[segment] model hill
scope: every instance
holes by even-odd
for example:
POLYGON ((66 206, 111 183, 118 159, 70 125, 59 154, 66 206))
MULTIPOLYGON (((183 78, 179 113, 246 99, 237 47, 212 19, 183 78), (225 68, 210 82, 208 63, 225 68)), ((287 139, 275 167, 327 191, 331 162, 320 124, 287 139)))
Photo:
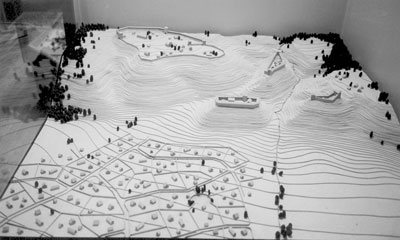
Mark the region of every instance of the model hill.
POLYGON ((4 236, 107 237, 177 237, 263 239, 354 239, 399 238, 399 201, 400 167, 396 161, 400 156, 397 146, 400 142, 399 123, 387 98, 358 66, 344 50, 338 34, 312 35, 301 34, 288 38, 279 38, 257 34, 227 37, 212 33, 196 34, 156 31, 152 28, 131 27, 122 38, 118 35, 121 31, 100 25, 82 25, 77 33, 74 47, 69 47, 57 72, 57 82, 41 91, 47 97, 46 103, 49 117, 0 200, 0 228, 4 236), (214 99, 220 96, 247 96, 260 99, 260 105, 255 109, 218 107, 214 99), (173 36, 186 36, 204 41, 208 47, 213 46, 224 51, 221 57, 199 51, 193 54, 183 54, 189 45, 173 36), (169 37, 177 43, 170 48, 173 54, 149 60, 142 59, 160 53, 169 37), (270 75, 265 73, 278 51, 285 65, 270 75), (329 99, 335 92, 341 95, 333 101, 315 101, 312 96, 329 99), (328 60, 332 55, 345 57, 348 64, 341 66, 336 59, 328 60), (149 55, 141 55, 139 38, 149 55), (172 47, 185 45, 183 53, 172 47))

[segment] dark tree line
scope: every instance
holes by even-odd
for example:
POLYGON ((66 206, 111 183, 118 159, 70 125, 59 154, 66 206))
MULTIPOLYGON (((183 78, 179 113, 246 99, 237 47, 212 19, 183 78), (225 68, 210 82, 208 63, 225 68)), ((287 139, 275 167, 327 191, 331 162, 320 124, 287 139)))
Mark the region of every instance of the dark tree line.
MULTIPOLYGON (((352 56, 347 48, 344 43, 339 34, 335 33, 321 34, 311 34, 301 32, 303 33, 297 33, 287 37, 280 38, 280 44, 287 44, 288 48, 291 43, 297 38, 301 40, 306 40, 312 37, 327 42, 327 46, 333 43, 331 54, 329 55, 323 55, 322 59, 324 62, 321 66, 321 68, 326 69, 324 74, 326 75, 336 70, 342 70, 340 69, 350 70, 351 68, 360 70, 362 69, 360 65, 357 61, 353 60, 352 56)), ((278 39, 275 36, 274 39, 278 39)))
MULTIPOLYGON (((84 43, 84 38, 88 36, 88 32, 93 31, 104 31, 109 28, 102 24, 83 24, 77 29, 75 24, 65 22, 64 27, 67 45, 62 56, 61 57, 58 69, 52 69, 51 73, 56 76, 55 81, 46 86, 39 85, 40 92, 39 95, 39 99, 37 103, 37 108, 47 113, 48 117, 53 118, 57 121, 60 120, 61 123, 65 123, 74 120, 78 120, 78 114, 91 115, 90 109, 87 111, 79 107, 69 105, 64 107, 63 101, 65 98, 65 93, 69 88, 61 86, 61 76, 65 71, 61 68, 68 65, 68 59, 73 59, 77 61, 76 68, 83 67, 83 59, 87 52, 87 50, 80 45, 82 40, 84 43)), ((36 66, 40 66, 39 62, 46 57, 40 54, 32 64, 36 66)), ((85 75, 85 71, 82 69, 81 74, 76 75, 74 72, 74 76, 81 77, 85 75)), ((50 64, 55 67, 57 66, 57 62, 51 61, 50 64)), ((70 94, 67 94, 67 99, 70 99, 70 94)), ((96 120, 96 115, 93 115, 93 119, 96 120)))

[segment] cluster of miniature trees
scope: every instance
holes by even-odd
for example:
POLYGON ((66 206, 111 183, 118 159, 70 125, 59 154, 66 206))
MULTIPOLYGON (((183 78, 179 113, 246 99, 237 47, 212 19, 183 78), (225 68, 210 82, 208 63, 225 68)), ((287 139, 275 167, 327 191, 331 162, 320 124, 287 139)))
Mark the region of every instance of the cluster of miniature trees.
POLYGON ((275 238, 280 240, 281 236, 285 239, 287 239, 287 237, 292 237, 293 227, 292 223, 289 223, 286 227, 283 223, 283 225, 281 225, 281 230, 276 232, 275 234, 275 238))
POLYGON ((137 124, 137 118, 136 115, 133 122, 131 121, 126 120, 125 122, 127 126, 127 128, 131 128, 132 126, 136 126, 137 124))
POLYGON ((212 53, 211 54, 215 56, 218 56, 218 52, 214 50, 210 52, 212 53))
POLYGON ((386 92, 380 92, 380 94, 378 98, 379 103, 380 102, 384 102, 388 103, 388 98, 389 94, 386 92))
MULTIPOLYGON (((283 205, 279 203, 284 197, 285 193, 285 189, 283 185, 279 185, 279 195, 275 195, 274 202, 275 205, 278 206, 279 211, 278 216, 279 219, 285 219, 286 217, 286 211, 283 209, 283 205)), ((284 224, 281 227, 281 231, 277 231, 275 235, 275 239, 280 239, 282 234, 282 236, 285 240, 288 236, 291 237, 292 235, 292 224, 290 223, 286 228, 284 224)), ((277 163, 275 160, 273 163, 273 167, 271 171, 271 175, 275 175, 277 170, 277 163)), ((264 169, 262 166, 260 169, 260 173, 262 174, 264 173, 264 169)), ((283 175, 283 171, 279 171, 279 176, 282 177, 283 175)))
MULTIPOLYGON (((279 185, 279 195, 275 195, 274 202, 275 205, 278 206, 279 211, 278 216, 279 219, 285 219, 286 217, 286 212, 287 211, 283 210, 283 206, 280 202, 284 197, 285 193, 285 189, 283 185, 279 185)), ((284 224, 281 227, 281 231, 276 231, 275 235, 276 240, 281 238, 281 236, 285 239, 292 236, 292 225, 290 222, 289 224, 286 228, 284 224)), ((275 160, 273 163, 273 167, 270 174, 275 175, 277 170, 277 163, 275 160)), ((262 166, 260 169, 260 173, 262 174, 264 173, 264 169, 262 166)), ((283 175, 283 171, 279 171, 279 176, 283 175)))
POLYGON ((378 90, 379 89, 378 84, 378 82, 371 81, 373 82, 370 84, 368 84, 368 87, 372 89, 378 90))
MULTIPOLYGON (((37 108, 42 111, 47 113, 48 117, 53 118, 57 121, 60 120, 61 123, 65 123, 74 120, 78 120, 78 114, 82 113, 83 109, 69 105, 67 107, 63 105, 63 101, 65 98, 65 93, 68 89, 68 85, 63 86, 61 85, 60 76, 57 74, 56 78, 58 79, 54 82, 50 82, 48 86, 44 86, 39 83, 39 88, 40 92, 39 95, 39 99, 37 103, 37 108)), ((67 98, 70 99, 70 94, 67 94, 67 98)))
MULTIPOLYGON (((87 37, 89 31, 92 37, 93 35, 90 31, 96 30, 99 31, 104 31, 109 28, 103 24, 83 24, 83 22, 77 31, 75 24, 65 23, 64 26, 67 46, 60 60, 61 63, 58 68, 51 70, 52 74, 56 76, 55 81, 46 86, 39 85, 40 92, 37 104, 38 109, 47 113, 48 117, 53 118, 57 121, 60 120, 61 123, 65 123, 74 120, 78 120, 78 114, 83 114, 83 116, 90 115, 92 111, 69 105, 67 106, 62 105, 65 98, 65 93, 68 89, 67 84, 65 87, 61 86, 61 76, 65 71, 61 68, 68 65, 68 59, 72 59, 76 60, 76 68, 83 67, 83 59, 87 52, 87 49, 81 47, 81 41, 84 42, 85 37, 87 37)), ((83 68, 79 74, 74 73, 74 77, 80 78, 86 75, 83 68)), ((40 55, 34 62, 34 65, 40 66, 39 62, 45 57, 40 55)), ((52 66, 56 67, 58 65, 54 62, 50 62, 52 66)), ((96 120, 96 115, 94 114, 92 119, 96 120)), ((92 83, 93 77, 91 74, 90 80, 92 83)), ((67 98, 70 99, 70 94, 67 94, 67 98)))
POLYGON ((210 31, 206 30, 205 31, 204 33, 208 38, 210 34, 210 31))
MULTIPOLYGON (((360 64, 356 61, 352 59, 352 56, 345 45, 339 34, 334 33, 322 34, 297 33, 296 33, 290 36, 280 38, 280 44, 288 44, 287 46, 293 42, 293 40, 297 38, 301 40, 306 40, 310 38, 316 38, 321 40, 327 42, 327 46, 333 43, 332 50, 330 56, 324 54, 322 58, 324 62, 320 67, 326 70, 324 74, 326 75, 336 70, 344 69, 349 70, 352 68, 361 70, 360 64)), ((278 39, 276 36, 274 39, 278 39)))
MULTIPOLYGON (((274 175, 276 174, 277 167, 277 163, 275 160, 273 163, 273 168, 271 170, 271 174, 274 175)), ((281 171, 278 173, 281 178, 283 175, 283 171, 281 171)), ((260 172, 263 173, 264 171, 263 167, 261 170, 260 168, 260 172)))

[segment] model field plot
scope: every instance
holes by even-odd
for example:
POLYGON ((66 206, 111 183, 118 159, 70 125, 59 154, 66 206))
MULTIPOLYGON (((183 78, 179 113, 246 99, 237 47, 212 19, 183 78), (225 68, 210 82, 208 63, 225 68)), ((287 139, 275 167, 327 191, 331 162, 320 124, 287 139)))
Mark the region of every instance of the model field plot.
POLYGON ((224 51, 215 46, 209 45, 203 40, 184 34, 178 32, 170 31, 166 28, 157 28, 135 27, 125 27, 117 30, 117 35, 119 39, 137 48, 139 52, 139 57, 144 60, 155 60, 166 57, 177 56, 185 56, 189 55, 210 58, 222 57, 224 55, 224 51))
POLYGON ((0 230, 4 236, 92 237, 169 237, 263 239, 353 239, 400 238, 399 200, 400 169, 396 161, 400 156, 397 146, 400 142, 400 131, 397 119, 389 102, 382 101, 382 94, 360 68, 336 70, 326 75, 321 67, 325 60, 334 50, 334 45, 316 38, 294 39, 292 43, 280 45, 276 37, 248 35, 226 37, 216 34, 184 34, 161 28, 128 27, 101 31, 90 30, 81 40, 82 47, 88 50, 82 64, 72 59, 63 67, 61 86, 68 85, 70 97, 63 101, 64 105, 80 106, 87 111, 76 114, 75 119, 63 124, 49 117, 0 200, 0 230))

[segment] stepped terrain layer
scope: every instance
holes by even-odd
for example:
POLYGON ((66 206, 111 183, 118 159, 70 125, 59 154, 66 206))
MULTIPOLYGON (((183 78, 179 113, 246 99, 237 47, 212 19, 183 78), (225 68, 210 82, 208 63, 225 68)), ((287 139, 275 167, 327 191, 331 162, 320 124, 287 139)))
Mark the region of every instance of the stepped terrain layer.
MULTIPOLYGON (((91 113, 79 114, 78 120, 64 123, 48 118, 0 200, 0 230, 2 236, 111 237, 172 237, 265 239, 270 238, 315 239, 400 239, 400 151, 396 148, 400 141, 400 126, 390 103, 379 101, 380 91, 368 87, 373 82, 360 70, 336 70, 325 76, 318 72, 323 64, 322 54, 330 54, 332 46, 316 38, 305 40, 296 39, 287 47, 272 37, 243 35, 227 37, 216 34, 183 34, 218 49, 218 58, 215 52, 184 54, 177 52, 161 56, 162 51, 171 46, 162 42, 152 45, 151 39, 168 39, 160 29, 150 40, 143 31, 138 39, 128 39, 137 35, 127 32, 121 40, 114 29, 92 32, 81 45, 88 50, 82 67, 77 68, 73 59, 64 67, 61 84, 68 87, 70 96, 62 104, 91 109, 91 113), (260 98, 260 105, 254 109, 218 107, 215 102, 217 96, 244 96, 260 98), (265 74, 278 50, 285 66, 269 74, 265 74), (335 92, 341 94, 332 101, 313 101, 312 96, 327 99, 335 92), (83 69, 86 73, 82 78, 70 77, 83 69), (145 52, 160 54, 159 58, 152 59, 145 52), (140 39, 146 41, 144 52, 140 50, 140 39), (393 114, 390 120, 385 115, 388 111, 393 114), (92 75, 94 81, 86 81, 92 75), (151 46, 159 47, 153 52, 151 46)), ((179 33, 174 32, 171 41, 178 41, 179 33)))

